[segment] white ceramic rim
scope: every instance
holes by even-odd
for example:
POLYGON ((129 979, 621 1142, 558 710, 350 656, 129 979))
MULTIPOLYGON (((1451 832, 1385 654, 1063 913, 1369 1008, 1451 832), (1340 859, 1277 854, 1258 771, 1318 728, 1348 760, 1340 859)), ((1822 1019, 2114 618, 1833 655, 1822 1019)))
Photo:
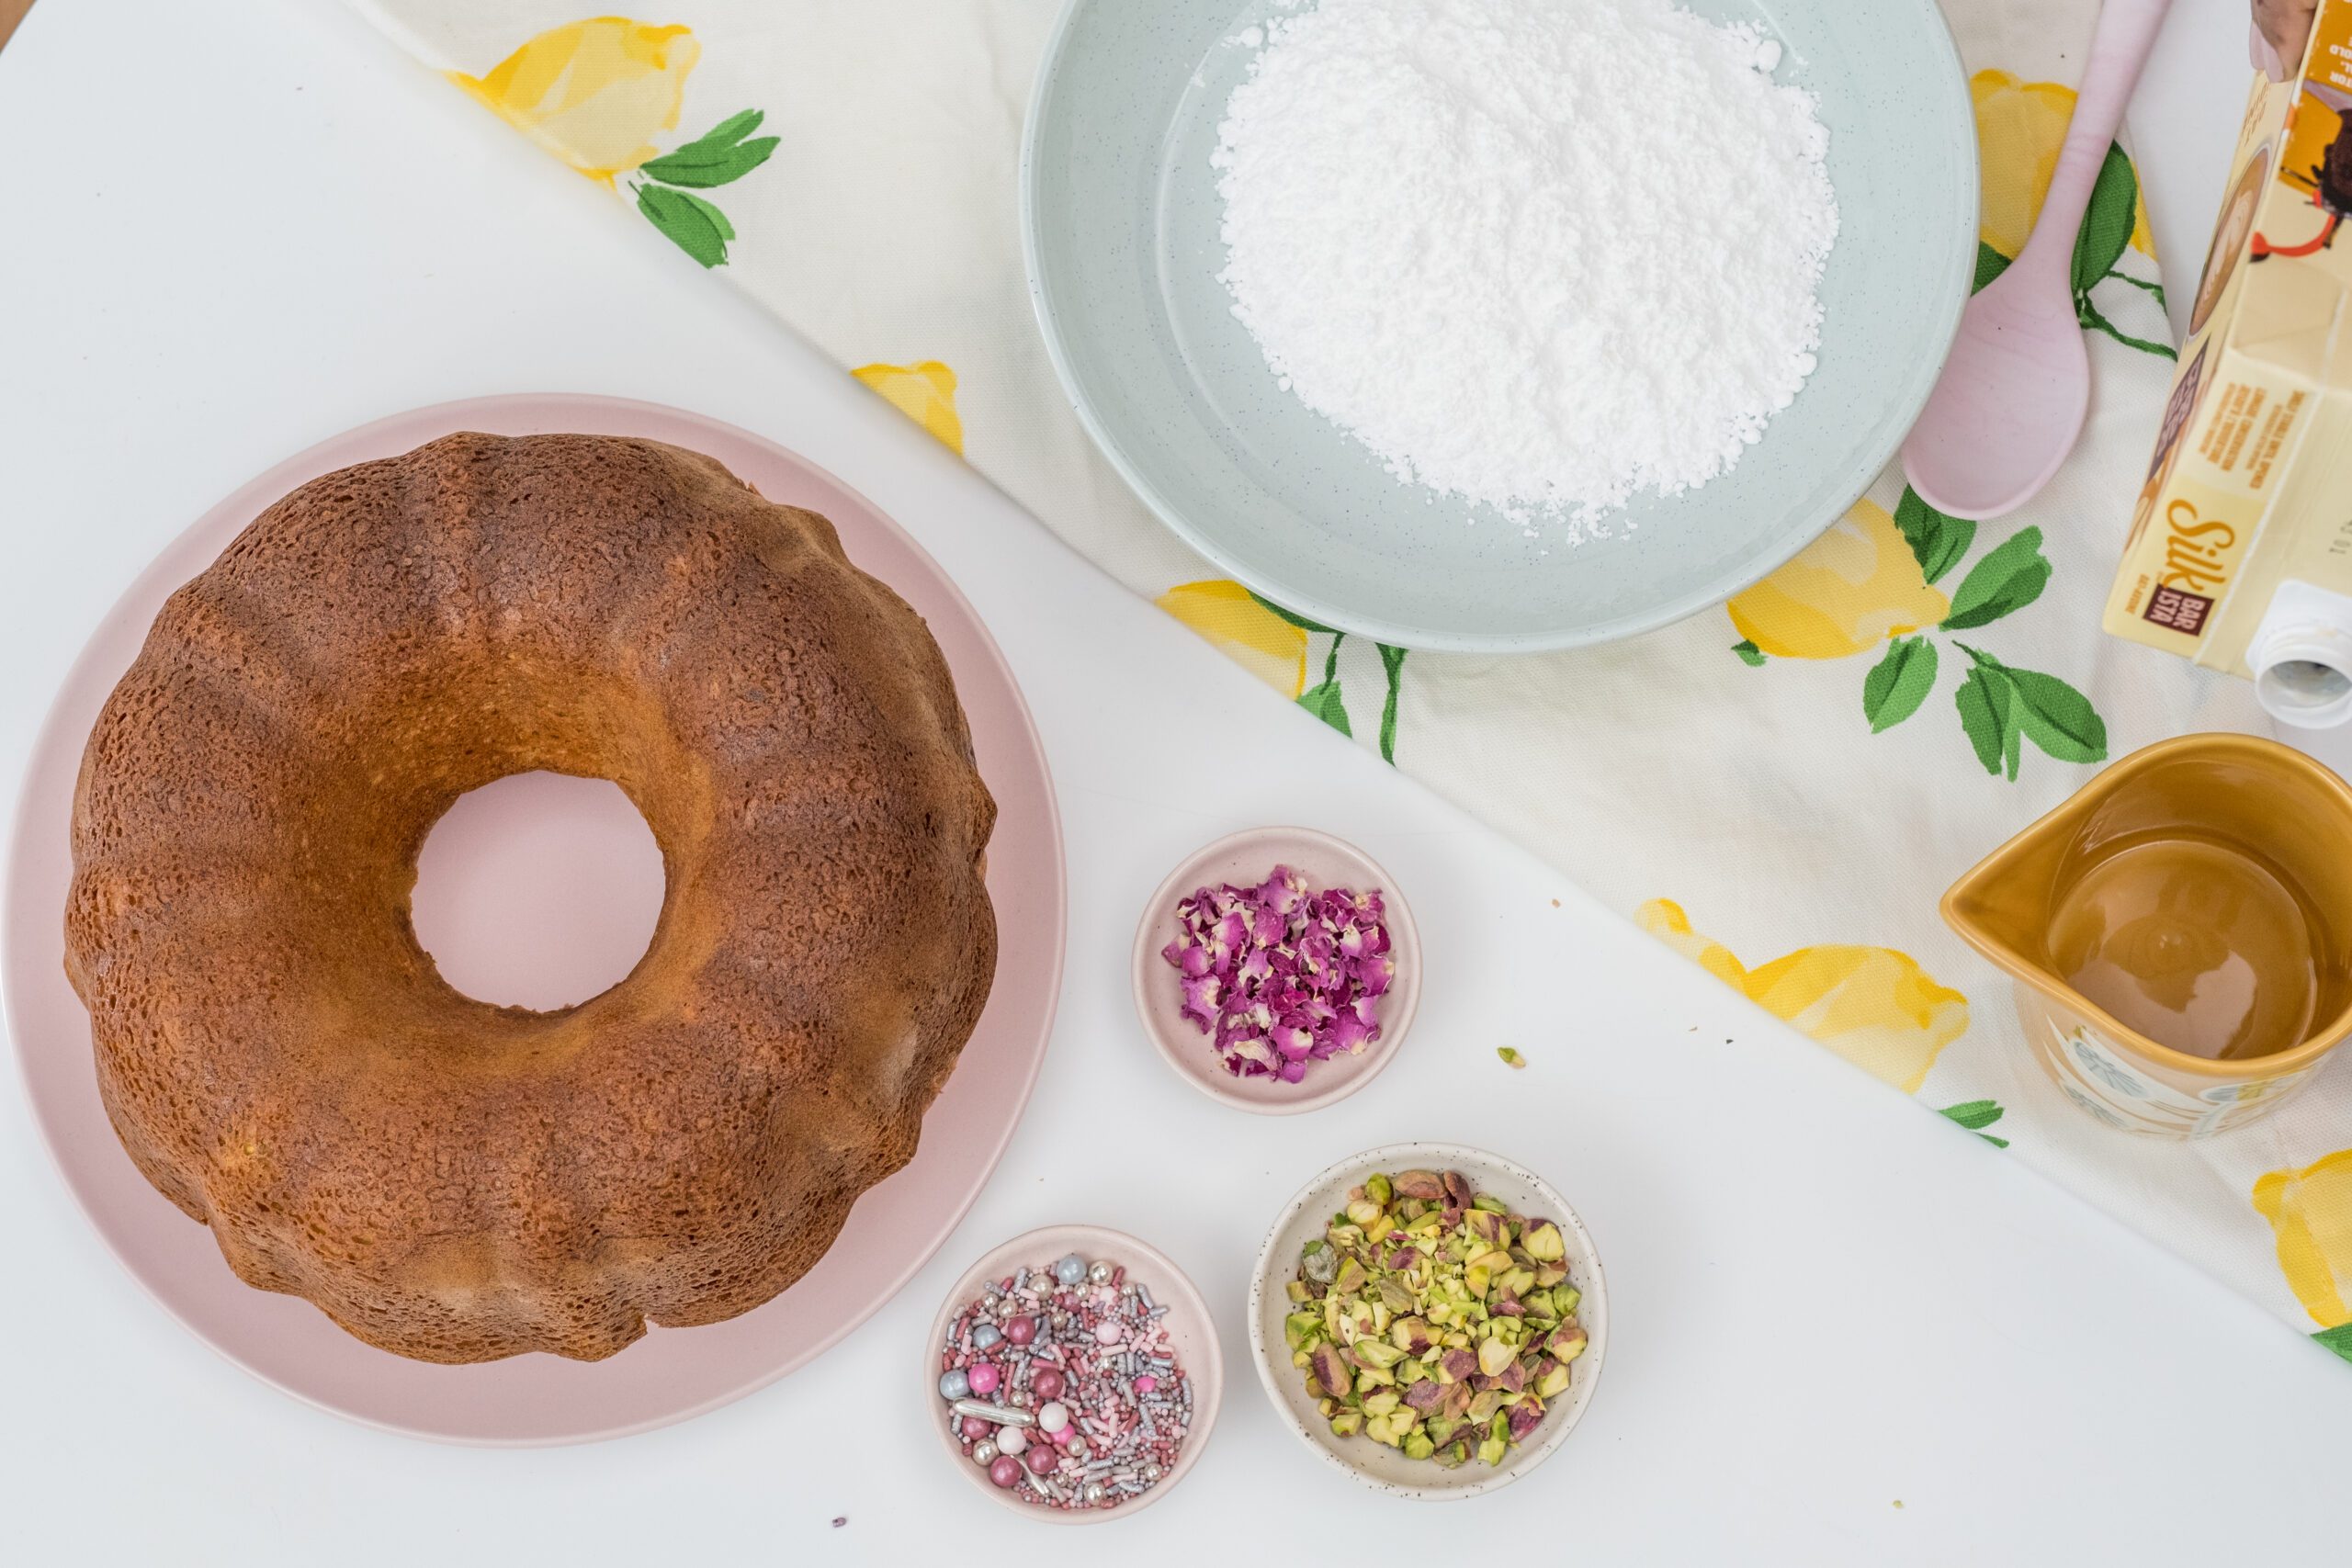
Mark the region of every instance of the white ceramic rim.
POLYGON ((1531 1473, 1555 1452, 1589 1411, 1605 1362, 1607 1344, 1606 1282, 1599 1249, 1580 1216, 1553 1185, 1515 1160, 1467 1145, 1407 1141, 1369 1149, 1328 1166, 1302 1187, 1270 1226, 1253 1269, 1247 1309, 1252 1356, 1263 1389, 1281 1421, 1326 1463, 1380 1493, 1413 1501, 1454 1501, 1489 1495, 1531 1473), (1348 1461, 1329 1442, 1295 1419, 1281 1380, 1296 1374, 1285 1354, 1278 1366, 1261 1324, 1266 1293, 1273 1278, 1275 1242, 1321 1190, 1376 1169, 1437 1168, 1450 1162, 1459 1167, 1493 1166, 1528 1185, 1555 1212, 1545 1215, 1576 1233, 1589 1261, 1583 1298, 1602 1304, 1599 1329, 1576 1364, 1582 1368, 1583 1395, 1555 1418, 1547 1415, 1544 1434, 1534 1445, 1521 1445, 1513 1462, 1469 1483, 1442 1487, 1410 1487, 1382 1481, 1348 1461))
POLYGON ((1390 1066, 1418 1014, 1421 990, 1422 959, 1418 927, 1396 879, 1374 858, 1352 843, 1323 830, 1299 827, 1273 826, 1240 830, 1199 848, 1178 863, 1150 897, 1140 917, 1131 961, 1131 989, 1142 1031, 1157 1053, 1181 1080, 1218 1103, 1255 1114, 1278 1117, 1303 1114, 1342 1101, 1374 1082, 1390 1066), (1274 1100, 1250 1100, 1226 1088, 1223 1074, 1196 1069, 1177 1053, 1166 1032, 1159 1027, 1148 993, 1158 972, 1165 917, 1199 874, 1199 867, 1249 840, 1273 835, 1306 840, 1360 863, 1382 892, 1393 955, 1403 983, 1393 986, 1382 1010, 1380 1039, 1368 1047, 1358 1072, 1318 1089, 1310 1089, 1311 1077, 1299 1085, 1299 1096, 1274 1100))
POLYGON ((1128 1234, 1098 1224, 1067 1224, 1038 1228, 1012 1238, 976 1259, 950 1289, 933 1322, 923 1348, 922 1371, 918 1394, 927 1407, 926 1420, 942 1443, 950 1465, 999 1506, 1025 1517, 1057 1525, 1084 1526, 1129 1518, 1160 1500, 1185 1477, 1204 1450, 1222 1403, 1223 1349, 1208 1304, 1188 1275, 1165 1254, 1128 1234), (947 1423, 948 1404, 940 1397, 938 1358, 949 1325, 979 1290, 981 1282, 1014 1256, 1027 1257, 1033 1251, 1040 1258, 1075 1250, 1129 1263, 1139 1260, 1161 1273, 1171 1315, 1182 1311, 1197 1323, 1211 1362, 1206 1379, 1197 1359, 1185 1368, 1194 1389, 1194 1417, 1172 1467, 1160 1481, 1129 1503, 1109 1509, 1061 1510, 1022 1502, 994 1483, 967 1457, 947 1423))
MULTIPOLYGON (((1848 513, 1895 459, 1951 357, 1974 284, 1973 269, 1981 205, 1981 158, 1973 132, 1962 140, 1969 176, 1957 188, 1952 223, 1966 238, 1947 270, 1952 287, 1926 340, 1936 348, 1919 356, 1894 402, 1909 412, 1888 427, 1887 434, 1844 467, 1841 502, 1759 556, 1733 581, 1690 591, 1643 610, 1585 626, 1527 634, 1483 634, 1404 626, 1361 615, 1324 600, 1310 587, 1266 581, 1192 525, 1180 508, 1142 477, 1083 397, 1045 294, 1039 259, 1035 169, 1043 106, 1080 10, 1098 0, 1065 0, 1046 39, 1029 99, 1020 149, 1019 205, 1024 270, 1035 317, 1066 400, 1098 451, 1167 528, 1224 572, 1293 611, 1339 631, 1417 650, 1480 653, 1537 653, 1581 648, 1624 640, 1680 622, 1738 595, 1786 564, 1848 513)), ((1939 4, 1927 4, 1922 24, 1962 103, 1968 99, 1967 70, 1939 4)))

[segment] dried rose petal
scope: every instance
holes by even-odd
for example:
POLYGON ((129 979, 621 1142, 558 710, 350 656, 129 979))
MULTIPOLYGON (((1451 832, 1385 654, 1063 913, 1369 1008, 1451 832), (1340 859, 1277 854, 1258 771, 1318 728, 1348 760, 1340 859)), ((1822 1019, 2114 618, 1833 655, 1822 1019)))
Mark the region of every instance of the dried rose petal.
POLYGON ((1179 937, 1161 954, 1182 976, 1182 1013, 1212 1039, 1223 1066, 1237 1077, 1275 1076, 1286 1082, 1301 1082, 1308 1064, 1362 1052, 1381 1038, 1375 1003, 1391 987, 1395 971, 1380 893, 1340 889, 1308 890, 1305 877, 1291 867, 1278 866, 1256 886, 1203 886, 1178 902, 1179 937))

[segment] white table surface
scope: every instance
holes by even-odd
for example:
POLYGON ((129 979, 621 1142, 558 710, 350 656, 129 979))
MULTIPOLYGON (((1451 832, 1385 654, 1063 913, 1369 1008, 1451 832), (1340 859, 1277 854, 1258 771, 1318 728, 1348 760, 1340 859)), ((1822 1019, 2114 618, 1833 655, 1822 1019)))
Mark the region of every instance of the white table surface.
MULTIPOLYGON (((1070 967, 1047 1074, 1004 1165, 944 1251, 897 1300, 814 1367, 718 1413, 654 1435, 579 1450, 476 1452, 377 1434, 300 1405, 212 1355, 141 1293, 85 1225, 40 1151, 13 1077, 0 1087, 0 1541, 16 1562, 989 1561, 1086 1544, 1137 1563, 1197 1562, 1204 1548, 1259 1547, 1262 1561, 1927 1563, 2341 1560, 2352 1377, 2241 1298, 1758 1013, 1513 849, 1272 700, 1186 633, 1113 586, 906 423, 578 180, 563 177, 328 0, 41 0, 0 64, 0 781, 10 797, 49 694, 101 612, 169 536, 252 473, 336 430, 411 405, 506 389, 589 389, 684 404, 764 432, 833 468, 923 538, 989 618, 1028 690, 1057 772, 1073 870, 1070 967), (1239 1302, 1261 1232, 1301 1179, 1351 1150, 1408 1136, 1491 1144, 1542 1169, 1578 1204, 1607 1257, 1618 1333, 1588 1422, 1536 1479, 1464 1511, 1380 1502, 1298 1451, 1254 1383, 1239 1302), (1006 1517, 950 1474, 920 1424, 910 1368, 940 1292, 969 1258, 1018 1229, 1073 1218, 1125 1225, 1173 1253, 1219 1306, 1230 1397, 1198 1471, 1142 1520, 1075 1539, 1006 1517), (1408 888, 1426 932, 1431 988, 1406 1059, 1363 1096, 1296 1122, 1233 1115, 1179 1088, 1137 1034, 1123 972, 1136 903, 1182 852, 1227 829, 1283 818, 1313 821, 1365 843, 1408 888), (1507 1041, 1534 1064, 1513 1077, 1492 1055, 1507 1041)), ((2238 0, 2187 0, 2141 108, 2157 220, 2174 256, 2199 254, 2244 83, 2238 0)))

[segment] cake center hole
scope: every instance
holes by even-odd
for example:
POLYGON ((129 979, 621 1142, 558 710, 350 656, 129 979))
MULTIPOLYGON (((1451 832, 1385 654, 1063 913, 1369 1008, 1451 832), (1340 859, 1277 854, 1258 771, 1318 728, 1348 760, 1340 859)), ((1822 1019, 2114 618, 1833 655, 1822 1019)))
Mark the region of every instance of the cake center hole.
POLYGON ((649 826, 624 791, 610 782, 539 772, 509 776, 462 796, 432 829, 422 852, 411 914, 418 940, 451 987, 481 1002, 545 1011, 579 1004, 621 982, 644 954, 659 922, 666 886, 662 854, 649 826))

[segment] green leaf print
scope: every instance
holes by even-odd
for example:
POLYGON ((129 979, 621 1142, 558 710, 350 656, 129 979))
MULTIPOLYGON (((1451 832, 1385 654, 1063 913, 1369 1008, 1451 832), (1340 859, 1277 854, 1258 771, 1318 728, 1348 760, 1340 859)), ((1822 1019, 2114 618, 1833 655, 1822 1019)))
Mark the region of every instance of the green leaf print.
POLYGON ((2348 1362, 2352 1362, 2352 1322, 2336 1327, 2318 1332, 2311 1336, 2314 1340, 2348 1362))
POLYGON ((2011 264, 2011 259, 1980 239, 1973 290, 1981 291, 2000 276, 2011 264))
POLYGON ((1952 517, 1933 509, 1906 486, 1894 514, 1895 525, 1909 544, 1928 585, 1940 581, 1965 555, 1973 541, 1977 525, 1973 521, 1952 517))
POLYGON ((1393 766, 1396 761, 1395 747, 1401 692, 1402 671, 1408 652, 1407 649, 1376 643, 1383 664, 1387 685, 1379 736, 1380 750, 1383 759, 1393 766))
POLYGON ((2128 246, 2137 223, 2138 181, 2130 160, 2120 146, 2110 143, 2078 235, 2073 260, 2073 284, 2077 295, 2086 295, 2114 269, 2128 246))
POLYGON ((2039 527, 2028 525, 1980 559, 1962 581, 1941 627, 1947 631, 1973 630, 1991 624, 2032 603, 2041 594, 2052 573, 2052 564, 2041 553, 2042 536, 2039 527))
POLYGON ((1352 728, 1345 707, 1340 684, 1334 679, 1311 688, 1297 699, 1299 705, 1343 735, 1352 738, 1352 728))
POLYGON ((1982 1130, 1998 1122, 2006 1115, 2004 1108, 1993 1100, 1979 1100, 1944 1108, 1939 1113, 1963 1128, 1975 1133, 1987 1143, 2005 1149, 2011 1145, 2007 1140, 1985 1133, 1982 1130))
POLYGON ((2107 279, 2118 279, 2154 293, 2160 308, 2164 305, 2161 287, 2131 276, 2117 268, 2137 226, 2139 186, 2134 168, 2120 146, 2111 143, 2102 166, 2076 244, 2072 265, 2072 279, 2079 321, 2084 329, 2101 332, 2128 348, 2175 360, 2177 352, 2166 344, 2135 337, 2120 331, 2094 301, 2093 291, 2107 279))
POLYGON ((731 183, 760 166, 774 152, 781 140, 774 136, 744 141, 763 119, 763 111, 753 109, 739 113, 702 137, 639 166, 642 174, 673 186, 708 188, 731 183))
POLYGON ((1904 722, 1918 710, 1933 688, 1939 669, 1938 649, 1924 637, 1906 637, 1892 641, 1883 658, 1864 680, 1864 709, 1875 735, 1904 722))
MULTIPOLYGON (((2090 763, 2107 760, 2106 724, 2086 697, 2062 679, 2046 673, 2008 667, 1993 656, 1964 643, 1956 643, 1975 664, 1969 682, 1984 681, 1988 691, 1997 688, 2003 698, 1998 711, 2004 760, 2012 782, 2017 775, 2019 735, 2033 741, 2045 754, 2065 762, 2090 763)), ((1984 761, 1985 746, 1977 728, 1970 725, 1969 704, 1962 702, 1962 720, 1984 761)))
POLYGON ((727 243, 736 237, 734 229, 718 208, 695 196, 659 185, 644 184, 634 187, 639 209, 655 226, 707 269, 727 263, 727 243))
POLYGON ((1733 646, 1731 650, 1745 663, 1753 668, 1762 668, 1768 661, 1767 658, 1752 640, 1744 640, 1733 646))
POLYGON ((1972 671, 1954 696, 1963 728, 1984 771, 1997 776, 2003 770, 2005 758, 2009 752, 2011 694, 2004 674, 1980 667, 1972 671))
POLYGON ((2025 735, 2047 754, 2060 761, 2086 764, 2107 760, 2107 731, 2103 721, 2086 697, 2058 677, 2029 671, 2010 670, 2007 674, 2018 698, 2017 710, 2025 735))

